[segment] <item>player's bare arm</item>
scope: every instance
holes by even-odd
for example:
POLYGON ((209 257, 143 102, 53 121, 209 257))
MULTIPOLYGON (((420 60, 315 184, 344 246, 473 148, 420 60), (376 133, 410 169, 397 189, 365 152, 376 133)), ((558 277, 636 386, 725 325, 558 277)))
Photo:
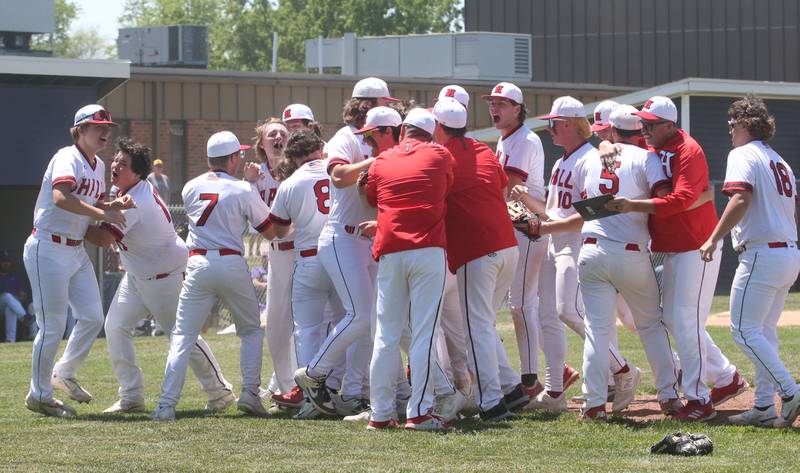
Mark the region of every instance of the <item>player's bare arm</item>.
MULTIPOLYGON (((635 200, 622 197, 617 197, 605 204, 607 209, 624 213, 629 212, 639 212, 655 214, 656 210, 654 199, 645 199, 635 200)), ((709 187, 699 195, 695 202, 686 210, 692 210, 712 200, 713 198, 713 190, 709 187)), ((671 187, 663 187, 656 191, 655 197, 663 197, 670 194, 672 191, 671 187)))
POLYGON ((539 231, 541 235, 557 233, 580 232, 582 228, 584 221, 583 217, 580 214, 576 213, 564 219, 560 220, 553 220, 541 223, 539 231))
POLYGON ((754 195, 748 191, 733 191, 730 199, 724 210, 722 215, 714 230, 709 238, 700 248, 701 258, 705 261, 712 261, 714 253, 718 244, 744 216, 754 195))
POLYGON ((260 166, 256 163, 252 162, 248 162, 244 164, 244 179, 248 182, 252 184, 257 182, 261 176, 261 171, 260 166))
POLYGON ((97 246, 107 248, 112 247, 115 241, 114 235, 109 231, 96 225, 90 225, 87 229, 84 239, 89 242, 97 246))
POLYGON ((125 224, 125 217, 119 210, 105 209, 93 206, 82 201, 76 197, 71 192, 71 184, 67 182, 57 184, 53 187, 52 194, 54 204, 61 209, 77 214, 91 217, 96 220, 110 222, 108 223, 125 224))
POLYGON ((120 210, 118 211, 134 208, 137 206, 131 196, 126 194, 113 200, 109 202, 98 202, 96 207, 106 210, 106 209, 113 210, 120 210))
MULTIPOLYGON (((545 215, 545 201, 541 201, 534 198, 528 194, 528 188, 522 184, 508 187, 511 189, 509 196, 511 199, 520 201, 532 212, 541 215, 545 215)), ((511 176, 509 176, 510 181, 511 183, 511 176)))
POLYGON ((368 158, 360 162, 353 164, 334 164, 329 170, 330 179, 332 184, 338 188, 342 188, 347 187, 356 183, 361 173, 369 168, 374 161, 374 158, 368 158))
MULTIPOLYGON (((518 175, 511 173, 507 173, 508 179, 508 183, 505 192, 506 197, 510 196, 512 191, 515 187, 523 184, 523 179, 518 175)), ((518 198, 514 200, 519 200, 518 198)))

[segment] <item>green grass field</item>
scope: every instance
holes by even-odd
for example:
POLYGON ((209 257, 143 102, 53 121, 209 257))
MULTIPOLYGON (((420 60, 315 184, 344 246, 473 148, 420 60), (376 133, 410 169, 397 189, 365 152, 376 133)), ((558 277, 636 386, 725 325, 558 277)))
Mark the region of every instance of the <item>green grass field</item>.
MULTIPOLYGON (((3 381, 0 391, 0 471, 327 471, 557 471, 634 471, 751 471, 758 472, 796 470, 800 446, 800 431, 699 425, 684 426, 672 421, 641 422, 619 419, 607 424, 579 423, 575 413, 552 415, 524 413, 511 422, 492 424, 469 421, 459 422, 453 432, 445 435, 401 431, 367 432, 364 424, 350 424, 332 420, 296 421, 286 418, 255 419, 243 417, 234 410, 216 416, 203 413, 204 398, 194 379, 188 379, 175 423, 154 423, 145 415, 111 416, 101 412, 116 400, 116 384, 107 356, 105 339, 98 339, 79 377, 96 398, 91 404, 78 406, 79 420, 50 419, 26 410, 23 405, 30 377, 30 343, 0 344, 0 371, 3 381), (683 458, 650 455, 648 447, 668 433, 688 428, 708 434, 715 443, 715 452, 709 457, 683 458)), ((145 372, 148 406, 153 409, 167 352, 165 337, 136 338, 139 362, 145 372)), ((208 336, 227 376, 236 385, 240 380, 238 365, 239 342, 235 336, 208 336)), ((653 393, 651 376, 638 340, 621 328, 620 347, 644 372, 641 393, 653 393)), ((710 328, 713 338, 751 381, 753 368, 733 343, 727 328, 710 328)), ((783 356, 788 365, 796 368, 800 362, 800 326, 780 329, 783 356)), ((508 314, 502 314, 499 320, 512 360, 517 360, 508 314)), ((569 364, 580 368, 582 346, 576 336, 570 335, 569 364)), ((269 357, 265 357, 263 380, 271 371, 269 357)), ((578 394, 579 387, 572 387, 570 395, 578 394)))

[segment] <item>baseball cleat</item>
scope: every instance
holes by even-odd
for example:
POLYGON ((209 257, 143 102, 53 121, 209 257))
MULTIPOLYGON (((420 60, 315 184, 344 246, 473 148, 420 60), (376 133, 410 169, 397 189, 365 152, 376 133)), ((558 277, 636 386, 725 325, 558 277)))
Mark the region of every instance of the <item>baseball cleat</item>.
POLYGON ((530 399, 534 399, 538 394, 544 391, 544 386, 537 380, 533 386, 527 386, 523 385, 523 388, 530 399))
POLYGON ((504 395, 503 400, 508 410, 512 411, 523 407, 529 403, 530 399, 523 388, 523 384, 519 384, 509 393, 504 395))
POLYGON ((629 368, 627 372, 614 375, 615 388, 614 395, 614 400, 612 404, 612 413, 618 413, 626 409, 633 400, 635 396, 636 390, 641 381, 641 373, 638 367, 626 365, 629 368))
POLYGON ((728 422, 734 425, 745 426, 749 425, 763 427, 775 427, 775 423, 778 418, 777 412, 774 405, 772 405, 763 410, 754 408, 736 415, 731 416, 728 418, 728 422))
POLYGON ((775 421, 774 426, 779 428, 784 427, 789 427, 793 424, 795 419, 800 415, 800 391, 796 392, 791 398, 782 398, 780 416, 775 421))
POLYGON ((227 410, 231 406, 238 400, 236 396, 233 392, 229 391, 220 397, 212 400, 208 400, 205 407, 206 410, 213 413, 217 412, 221 412, 227 410))
POLYGON ((455 390, 455 393, 439 396, 436 401, 436 405, 434 411, 446 422, 450 422, 458 418, 458 414, 466 403, 467 399, 460 390, 455 390))
POLYGON ((292 417, 292 419, 299 420, 308 420, 320 418, 329 417, 328 415, 322 412, 316 408, 314 404, 307 400, 303 404, 298 413, 292 417))
POLYGON ((720 387, 715 387, 711 389, 711 401, 716 408, 723 403, 740 395, 747 391, 751 385, 736 371, 730 384, 720 387))
POLYGON ((558 413, 568 411, 565 394, 562 392, 558 397, 553 397, 546 391, 540 393, 525 406, 524 410, 528 411, 537 410, 558 413))
POLYGON ((565 364, 563 372, 563 391, 566 392, 572 384, 574 384, 580 377, 579 372, 568 365, 565 364))
POLYGON ((175 410, 174 406, 160 404, 155 410, 151 413, 150 418, 155 421, 175 421, 175 410))
POLYGON ((377 421, 369 420, 367 427, 367 430, 373 431, 390 429, 397 428, 399 425, 398 421, 393 418, 386 421, 377 421))
POLYGON ((659 400, 659 406, 662 413, 666 416, 673 416, 677 414, 684 406, 680 399, 674 398, 670 398, 672 399, 659 400))
POLYGON ((111 406, 103 411, 103 413, 118 414, 141 413, 146 413, 146 407, 144 401, 140 399, 136 400, 128 400, 120 399, 111 406))
POLYGON ((70 406, 65 404, 57 399, 37 400, 30 394, 28 394, 25 401, 26 408, 34 412, 40 413, 46 416, 62 418, 75 418, 77 415, 75 410, 70 406))
POLYGON ((298 387, 300 387, 306 395, 309 401, 319 410, 323 413, 329 415, 336 415, 336 409, 330 391, 325 384, 326 377, 322 376, 317 378, 309 376, 305 367, 297 369, 294 375, 294 379, 298 387))
POLYGON ((364 421, 365 422, 370 420, 371 410, 366 410, 355 415, 345 416, 342 421, 349 422, 360 422, 364 421))
POLYGON ((247 415, 259 417, 265 417, 267 413, 258 394, 247 390, 243 390, 237 402, 237 409, 247 415))
POLYGON ((356 415, 366 411, 370 410, 369 400, 358 398, 351 398, 347 400, 339 396, 333 396, 333 403, 336 410, 336 414, 341 417, 356 415))
POLYGON ((503 421, 513 417, 513 413, 508 409, 505 403, 501 400, 497 405, 487 410, 480 412, 480 419, 484 421, 503 421))
POLYGON ((716 412, 713 405, 710 401, 704 404, 697 400, 689 400, 682 409, 672 417, 674 420, 692 422, 700 422, 710 420, 716 416, 716 412))
POLYGON ((608 416, 604 405, 586 409, 587 408, 583 408, 580 413, 579 420, 584 421, 599 421, 604 422, 608 420, 608 416))
POLYGON ((80 403, 89 403, 93 398, 91 394, 82 387, 75 378, 66 378, 53 374, 51 378, 51 383, 53 387, 64 391, 68 393, 70 399, 74 400, 80 403))
POLYGON ((300 408, 304 402, 303 390, 296 386, 287 393, 283 394, 272 394, 271 399, 272 401, 281 406, 289 408, 300 408))
POLYGON ((407 419, 405 426, 405 429, 409 430, 422 431, 447 432, 451 430, 451 426, 440 417, 434 414, 428 414, 419 416, 407 419))

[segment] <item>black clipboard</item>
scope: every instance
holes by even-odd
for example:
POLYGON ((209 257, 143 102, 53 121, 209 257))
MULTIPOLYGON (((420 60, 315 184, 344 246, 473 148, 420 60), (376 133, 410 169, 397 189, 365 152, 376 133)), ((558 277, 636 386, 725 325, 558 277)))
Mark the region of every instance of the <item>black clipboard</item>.
POLYGON ((621 212, 609 210, 604 206, 615 197, 609 193, 596 197, 574 202, 573 206, 583 218, 586 221, 594 220, 618 214, 621 212))

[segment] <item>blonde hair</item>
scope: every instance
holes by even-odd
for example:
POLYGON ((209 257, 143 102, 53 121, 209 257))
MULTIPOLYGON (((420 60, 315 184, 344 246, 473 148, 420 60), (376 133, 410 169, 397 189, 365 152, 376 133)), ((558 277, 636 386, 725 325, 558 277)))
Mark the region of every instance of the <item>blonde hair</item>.
POLYGON ((588 120, 584 117, 571 117, 565 119, 569 120, 576 129, 581 138, 585 139, 589 139, 592 135, 591 126, 588 120))
POLYGON ((258 123, 254 130, 256 135, 253 138, 254 147, 257 155, 262 162, 266 162, 267 158, 266 152, 262 149, 261 144, 263 140, 263 133, 267 127, 273 124, 280 124, 285 127, 284 123, 281 119, 274 117, 269 117, 258 123))
POLYGON ((70 134, 73 139, 74 143, 78 141, 80 135, 79 130, 82 126, 83 125, 78 125, 70 128, 70 134))

